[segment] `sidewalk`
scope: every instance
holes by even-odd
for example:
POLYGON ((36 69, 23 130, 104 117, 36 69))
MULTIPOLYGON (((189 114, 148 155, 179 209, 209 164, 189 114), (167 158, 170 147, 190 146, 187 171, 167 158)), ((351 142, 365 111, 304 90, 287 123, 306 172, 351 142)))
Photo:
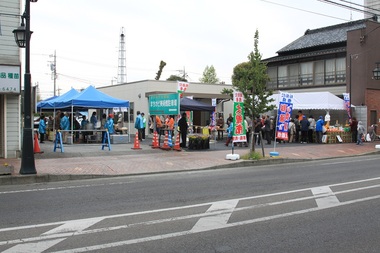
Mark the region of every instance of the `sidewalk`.
MULTIPOLYGON (((380 143, 365 143, 361 146, 352 143, 336 144, 280 144, 264 145, 266 158, 259 161, 249 161, 241 159, 236 161, 226 160, 226 155, 232 153, 231 147, 226 147, 223 141, 211 141, 209 150, 187 150, 179 151, 171 150, 151 149, 152 140, 148 139, 140 143, 141 150, 132 149, 134 143, 122 144, 112 144, 110 152, 106 146, 102 151, 102 144, 84 144, 64 145, 64 153, 59 148, 53 153, 54 145, 51 141, 40 144, 42 154, 35 154, 36 175, 19 175, 21 159, 0 159, 0 167, 6 164, 13 166, 12 175, 0 175, 0 184, 19 184, 91 178, 158 173, 234 167, 274 163, 296 162, 314 159, 322 159, 338 157, 363 155, 373 153, 380 153, 380 149, 374 147, 380 143), (279 151, 279 157, 268 157, 271 151, 279 151)), ((234 147, 234 153, 241 156, 249 152, 249 148, 243 147, 234 147)), ((262 152, 261 146, 255 145, 256 152, 262 152)))

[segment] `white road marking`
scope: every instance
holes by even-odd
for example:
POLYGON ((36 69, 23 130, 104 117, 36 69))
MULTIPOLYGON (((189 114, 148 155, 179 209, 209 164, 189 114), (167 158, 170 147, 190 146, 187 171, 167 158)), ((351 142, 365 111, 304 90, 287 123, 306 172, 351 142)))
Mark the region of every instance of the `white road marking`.
POLYGON ((338 199, 334 194, 330 187, 326 186, 324 186, 320 187, 312 188, 311 190, 314 196, 316 196, 316 202, 318 206, 318 207, 322 208, 339 205, 340 201, 338 199))
POLYGON ((112 231, 119 229, 123 229, 135 226, 148 225, 193 218, 201 218, 191 230, 168 234, 130 240, 102 245, 98 245, 70 250, 61 252, 82 252, 142 242, 156 240, 196 233, 242 225, 300 214, 365 201, 379 199, 380 195, 345 202, 341 203, 337 200, 335 195, 350 192, 358 191, 380 187, 380 184, 376 184, 380 177, 376 178, 340 183, 327 186, 316 187, 269 194, 215 202, 192 205, 139 212, 114 215, 78 220, 73 220, 27 226, 0 229, 0 232, 19 230, 57 225, 62 225, 36 237, 19 239, 0 242, 0 245, 20 244, 13 247, 7 252, 22 252, 23 246, 34 247, 37 251, 30 251, 31 247, 25 252, 43 252, 37 250, 44 249, 49 245, 52 246, 71 236, 112 231), (318 207, 286 213, 245 221, 233 223, 227 223, 232 212, 286 203, 306 200, 308 199, 317 199, 318 207), (114 227, 109 227, 90 230, 85 229, 105 219, 168 211, 179 210, 187 208, 199 207, 210 205, 207 212, 188 215, 158 220, 148 221, 114 227), (300 192, 309 191, 313 193, 308 196, 293 199, 289 199, 281 201, 236 208, 237 204, 242 200, 249 200, 300 192), (361 182, 373 183, 372 185, 356 188, 348 189, 333 193, 329 187, 345 185, 354 185, 361 182), (328 199, 333 196, 336 199, 328 199))
POLYGON ((67 238, 63 238, 61 239, 60 239, 44 241, 36 243, 32 243, 20 244, 8 249, 2 252, 5 253, 40 253, 48 249, 62 241, 66 239, 67 238))
POLYGON ((207 211, 206 214, 208 213, 212 213, 216 211, 221 211, 223 212, 218 215, 205 217, 200 219, 199 220, 192 229, 191 231, 194 232, 208 231, 211 228, 216 229, 224 227, 225 225, 228 221, 232 213, 236 207, 239 201, 240 200, 234 199, 236 200, 231 200, 218 202, 214 203, 207 211))

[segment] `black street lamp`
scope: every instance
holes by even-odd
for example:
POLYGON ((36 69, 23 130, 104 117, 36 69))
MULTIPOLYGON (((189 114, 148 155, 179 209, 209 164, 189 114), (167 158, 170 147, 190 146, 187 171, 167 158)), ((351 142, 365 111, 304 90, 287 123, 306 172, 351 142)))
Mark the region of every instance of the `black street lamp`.
POLYGON ((373 78, 376 80, 380 80, 380 66, 379 68, 380 62, 376 62, 376 68, 372 71, 373 73, 373 78))
POLYGON ((25 10, 22 16, 22 21, 21 26, 13 31, 17 45, 22 48, 25 48, 25 63, 24 86, 24 122, 23 133, 22 152, 20 174, 36 174, 37 172, 35 167, 35 163, 33 145, 32 113, 31 102, 31 85, 30 62, 30 38, 32 33, 30 30, 30 2, 36 2, 39 0, 25 0, 25 10), (24 23, 24 18, 25 20, 25 26, 24 23))

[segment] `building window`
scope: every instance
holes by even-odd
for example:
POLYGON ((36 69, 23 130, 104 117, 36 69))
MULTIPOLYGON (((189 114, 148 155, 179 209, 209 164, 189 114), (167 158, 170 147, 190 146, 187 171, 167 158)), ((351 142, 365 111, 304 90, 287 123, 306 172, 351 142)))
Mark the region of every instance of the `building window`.
POLYGON ((299 85, 299 64, 291 64, 293 65, 289 65, 289 83, 288 87, 298 87, 299 85))
POLYGON ((288 87, 288 67, 286 66, 279 66, 278 69, 278 87, 280 88, 284 87, 288 87))
POLYGON ((269 79, 269 80, 266 85, 267 89, 273 90, 277 89, 277 67, 268 67, 267 72, 269 79))
POLYGON ((344 58, 339 58, 337 59, 336 60, 336 83, 345 83, 346 79, 346 59, 344 58))
POLYGON ((307 62, 305 63, 301 63, 300 66, 300 73, 301 71, 300 78, 300 85, 304 86, 307 85, 313 85, 313 62, 307 62))
POLYGON ((324 83, 324 61, 318 61, 314 63, 314 85, 323 85, 324 83))
POLYGON ((134 103, 132 102, 130 102, 130 108, 129 106, 128 111, 123 113, 123 118, 124 122, 134 122, 134 103))

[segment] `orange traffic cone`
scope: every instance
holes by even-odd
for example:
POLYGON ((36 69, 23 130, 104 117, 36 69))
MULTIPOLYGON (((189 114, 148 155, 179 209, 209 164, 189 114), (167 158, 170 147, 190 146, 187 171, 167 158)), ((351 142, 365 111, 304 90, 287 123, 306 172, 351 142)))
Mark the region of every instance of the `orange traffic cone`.
POLYGON ((40 148, 38 139, 38 135, 36 132, 34 135, 34 151, 35 155, 37 153, 42 153, 44 152, 40 150, 40 148))
POLYGON ((182 150, 180 146, 180 135, 178 132, 176 139, 175 146, 174 144, 173 150, 179 151, 183 151, 182 150))
POLYGON ((158 140, 158 135, 157 131, 155 131, 153 136, 152 143, 152 148, 160 148, 158 140))
POLYGON ((138 137, 138 131, 135 136, 134 147, 130 148, 133 149, 141 149, 138 137))
POLYGON ((169 146, 168 137, 168 133, 166 130, 165 134, 165 138, 163 146, 162 145, 161 149, 166 150, 171 150, 171 147, 169 146))

